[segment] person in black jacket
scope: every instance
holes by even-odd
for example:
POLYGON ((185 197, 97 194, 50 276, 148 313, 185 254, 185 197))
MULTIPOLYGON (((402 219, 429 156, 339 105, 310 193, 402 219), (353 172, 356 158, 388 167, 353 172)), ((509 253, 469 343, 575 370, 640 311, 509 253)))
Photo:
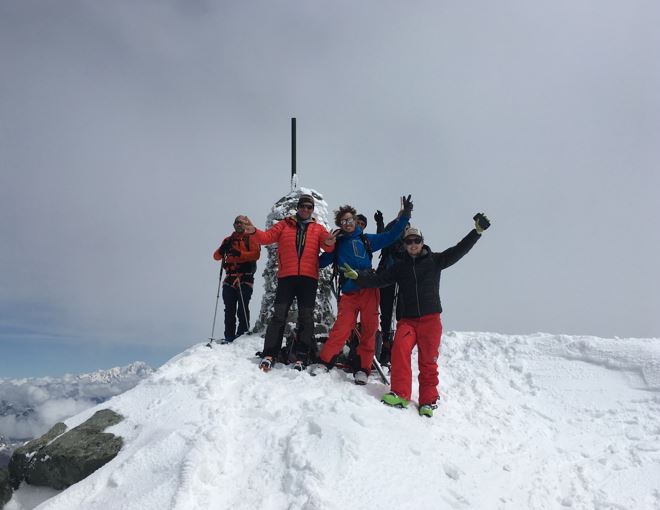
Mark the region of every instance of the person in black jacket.
POLYGON ((480 213, 474 216, 475 226, 457 245, 439 253, 435 253, 423 243, 423 234, 418 228, 410 227, 404 234, 405 255, 398 263, 379 273, 368 271, 356 271, 346 265, 342 268, 346 277, 355 279, 357 285, 364 288, 381 287, 395 283, 399 285, 398 304, 399 317, 391 354, 391 391, 382 397, 382 402, 390 406, 407 407, 412 391, 411 353, 414 346, 418 346, 419 384, 419 415, 432 417, 438 397, 438 368, 437 364, 442 330, 441 317, 442 308, 439 293, 441 271, 457 262, 471 249, 481 236, 482 232, 491 225, 485 214, 480 213))

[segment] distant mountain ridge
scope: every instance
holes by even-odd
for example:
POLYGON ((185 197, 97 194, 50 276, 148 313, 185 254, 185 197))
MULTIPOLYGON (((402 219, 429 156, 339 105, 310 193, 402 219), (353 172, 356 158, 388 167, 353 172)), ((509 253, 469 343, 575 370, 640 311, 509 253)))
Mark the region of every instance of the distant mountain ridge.
POLYGON ((0 467, 6 464, 11 451, 23 442, 43 434, 54 424, 124 392, 134 387, 142 380, 154 372, 153 368, 140 360, 122 367, 115 367, 82 374, 66 374, 61 377, 52 377, 9 379, 0 379, 0 467))

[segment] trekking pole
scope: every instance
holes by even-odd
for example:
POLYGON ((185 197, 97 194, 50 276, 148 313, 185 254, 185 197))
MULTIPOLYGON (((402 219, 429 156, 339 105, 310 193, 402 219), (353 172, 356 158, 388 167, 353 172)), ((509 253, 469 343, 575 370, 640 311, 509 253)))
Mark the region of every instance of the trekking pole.
POLYGON ((380 376, 383 383, 389 386, 390 382, 387 376, 386 376, 380 363, 377 359, 378 358, 374 357, 373 362, 373 364, 380 376))
POLYGON ((393 337, 392 333, 396 330, 395 326, 396 322, 396 317, 398 301, 398 286, 399 288, 398 281, 395 285, 393 304, 392 312, 391 325, 390 334, 392 335, 392 339, 393 341, 393 337))
POLYGON ((219 275, 219 281, 216 299, 215 310, 213 320, 211 336, 208 343, 205 345, 211 349, 214 341, 214 332, 216 321, 218 305, 222 280, 223 268, 224 270, 225 257, 223 256, 221 261, 221 265, 219 275))

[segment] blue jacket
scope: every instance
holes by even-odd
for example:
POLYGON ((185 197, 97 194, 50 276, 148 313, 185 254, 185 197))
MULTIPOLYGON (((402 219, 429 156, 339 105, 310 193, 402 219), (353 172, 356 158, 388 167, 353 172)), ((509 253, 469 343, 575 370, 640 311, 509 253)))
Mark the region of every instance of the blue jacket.
MULTIPOLYGON (((345 262, 353 269, 357 270, 372 269, 371 261, 361 238, 362 230, 359 226, 357 226, 352 234, 343 234, 337 238, 335 249, 333 253, 323 253, 320 257, 320 267, 322 268, 332 264, 336 258, 339 271, 345 262)), ((390 230, 379 234, 364 234, 369 242, 373 253, 396 242, 400 237, 409 221, 409 217, 402 215, 390 230)), ((343 293, 355 292, 361 289, 352 280, 348 280, 343 283, 342 288, 343 293)))

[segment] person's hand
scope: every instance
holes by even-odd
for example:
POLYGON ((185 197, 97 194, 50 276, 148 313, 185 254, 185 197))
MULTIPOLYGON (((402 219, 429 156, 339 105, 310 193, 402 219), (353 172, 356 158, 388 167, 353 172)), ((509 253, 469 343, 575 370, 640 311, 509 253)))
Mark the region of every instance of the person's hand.
POLYGON ((253 234, 256 230, 256 228, 251 221, 247 216, 241 216, 241 220, 243 224, 245 233, 248 234, 253 234))
POLYGON ((382 223, 383 221, 383 213, 379 210, 378 209, 374 215, 374 219, 377 224, 382 223))
POLYGON ((408 197, 405 197, 405 195, 401 197, 401 210, 398 216, 405 215, 410 218, 412 213, 413 207, 413 203, 411 199, 411 195, 409 193, 408 197))
POLYGON ((344 263, 341 268, 345 277, 352 280, 356 280, 359 276, 357 272, 348 265, 348 263, 344 263))
POLYGON ((336 239, 340 230, 336 230, 329 234, 329 236, 324 240, 324 244, 327 246, 331 246, 335 244, 336 243, 336 239))
POLYGON ((479 235, 482 232, 490 227, 490 222, 487 216, 483 213, 477 213, 473 218, 475 222, 475 229, 479 235))
POLYGON ((219 249, 220 254, 224 257, 230 251, 232 242, 231 239, 226 239, 221 245, 219 249))

